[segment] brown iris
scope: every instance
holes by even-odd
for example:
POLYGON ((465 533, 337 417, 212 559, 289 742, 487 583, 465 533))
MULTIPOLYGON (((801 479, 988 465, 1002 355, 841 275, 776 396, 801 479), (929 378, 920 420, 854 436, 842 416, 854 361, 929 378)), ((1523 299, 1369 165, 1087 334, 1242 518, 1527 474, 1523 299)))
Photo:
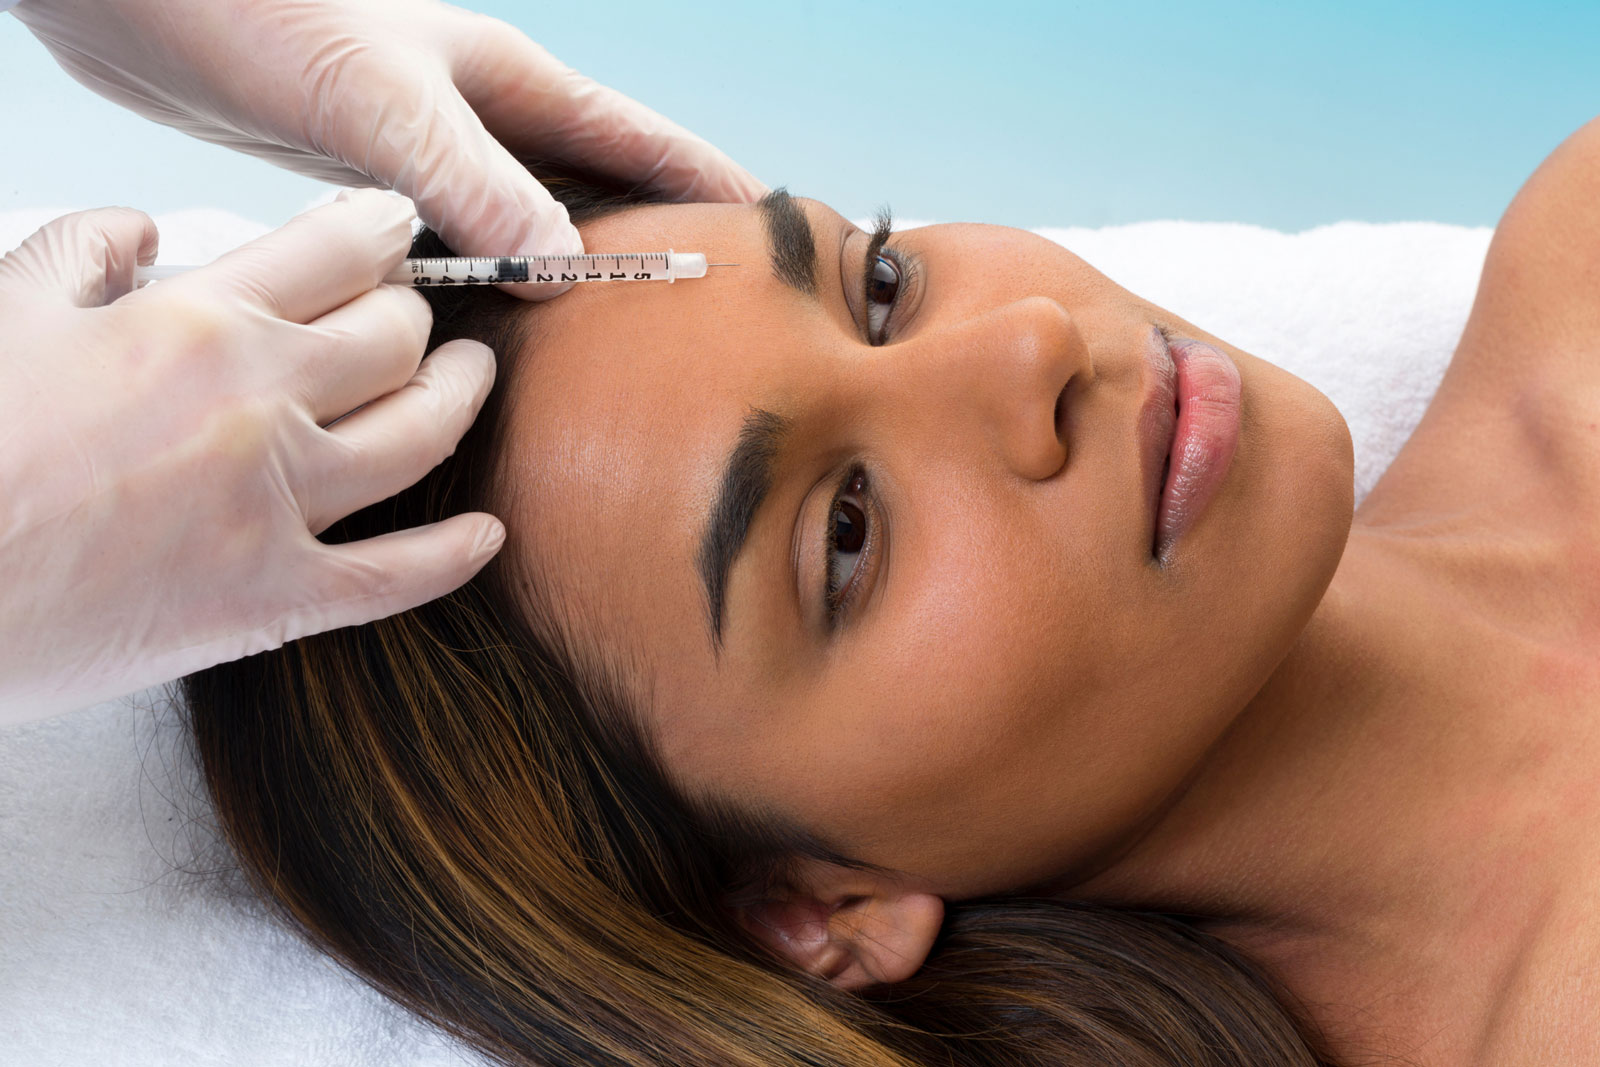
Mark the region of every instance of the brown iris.
POLYGON ((836 551, 843 553, 857 553, 863 548, 866 532, 866 519, 860 508, 853 503, 841 500, 836 505, 832 515, 833 527, 833 541, 836 551))
POLYGON ((879 255, 874 266, 867 293, 869 302, 888 304, 895 300, 901 280, 900 271, 893 262, 883 255, 879 255))
POLYGON ((833 525, 833 548, 836 553, 847 554, 859 553, 863 548, 867 532, 867 522, 862 507, 846 498, 846 494, 853 495, 862 493, 865 489, 866 479, 864 473, 856 472, 848 482, 843 493, 835 502, 831 518, 833 525))

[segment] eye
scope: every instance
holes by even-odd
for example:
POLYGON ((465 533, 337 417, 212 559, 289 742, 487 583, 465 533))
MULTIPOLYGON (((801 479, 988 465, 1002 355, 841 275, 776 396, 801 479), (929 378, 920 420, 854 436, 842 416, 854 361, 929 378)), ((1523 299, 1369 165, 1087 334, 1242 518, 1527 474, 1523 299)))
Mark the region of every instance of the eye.
POLYGON ((870 509, 865 497, 867 482, 864 472, 856 471, 849 476, 830 507, 826 560, 825 604, 828 621, 832 624, 850 598, 863 557, 870 544, 868 516, 870 509))
POLYGON ((900 265, 888 252, 879 252, 867 280, 865 296, 868 338, 875 344, 883 343, 888 319, 902 288, 903 276, 900 265))

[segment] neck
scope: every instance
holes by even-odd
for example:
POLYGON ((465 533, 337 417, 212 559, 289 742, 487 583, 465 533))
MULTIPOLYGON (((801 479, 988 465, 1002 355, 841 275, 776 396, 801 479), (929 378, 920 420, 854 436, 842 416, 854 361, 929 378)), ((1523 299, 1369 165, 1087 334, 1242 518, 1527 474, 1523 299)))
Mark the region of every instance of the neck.
MULTIPOLYGON (((1204 925, 1266 966, 1308 1004, 1338 1049, 1425 1042, 1436 1026, 1479 1040, 1548 897, 1543 852, 1524 835, 1540 816, 1528 802, 1528 764, 1537 739, 1504 736, 1503 694, 1472 686, 1486 648, 1505 644, 1487 623, 1443 599, 1436 573, 1418 565, 1415 545, 1357 526, 1329 590, 1290 653, 1213 749, 1185 791, 1129 852, 1088 882, 1072 888, 1072 897, 1208 917, 1204 925)), ((1440 1055, 1438 1063, 1471 1056, 1468 1043, 1440 1055)))

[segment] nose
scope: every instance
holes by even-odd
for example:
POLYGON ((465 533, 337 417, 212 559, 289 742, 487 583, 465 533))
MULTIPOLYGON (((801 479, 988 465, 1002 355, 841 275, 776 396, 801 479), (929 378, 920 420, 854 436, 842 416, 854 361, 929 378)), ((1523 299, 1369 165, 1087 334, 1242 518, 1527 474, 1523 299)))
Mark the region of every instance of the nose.
POLYGON ((1006 468, 1023 479, 1042 480, 1057 474, 1067 462, 1072 403, 1085 384, 1093 379, 1093 364, 1082 336, 1068 310, 1049 297, 1033 296, 995 307, 952 324, 928 339, 928 352, 906 354, 926 359, 920 370, 924 382, 938 381, 928 401, 950 405, 939 420, 948 430, 964 423, 988 443, 1006 468))

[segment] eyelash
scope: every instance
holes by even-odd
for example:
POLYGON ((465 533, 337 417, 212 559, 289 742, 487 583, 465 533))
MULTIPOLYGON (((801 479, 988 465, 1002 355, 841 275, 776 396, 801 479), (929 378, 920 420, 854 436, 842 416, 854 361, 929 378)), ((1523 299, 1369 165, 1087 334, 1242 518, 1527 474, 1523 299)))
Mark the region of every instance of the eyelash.
POLYGON ((841 617, 855 599, 862 583, 860 577, 869 566, 878 549, 880 523, 865 470, 855 465, 843 477, 828 506, 826 522, 828 527, 825 545, 823 601, 827 626, 831 630, 836 629, 841 617), (858 558, 848 577, 836 586, 835 575, 838 563, 838 552, 834 539, 834 517, 842 503, 852 496, 860 500, 859 508, 866 528, 861 547, 856 552, 858 558))

